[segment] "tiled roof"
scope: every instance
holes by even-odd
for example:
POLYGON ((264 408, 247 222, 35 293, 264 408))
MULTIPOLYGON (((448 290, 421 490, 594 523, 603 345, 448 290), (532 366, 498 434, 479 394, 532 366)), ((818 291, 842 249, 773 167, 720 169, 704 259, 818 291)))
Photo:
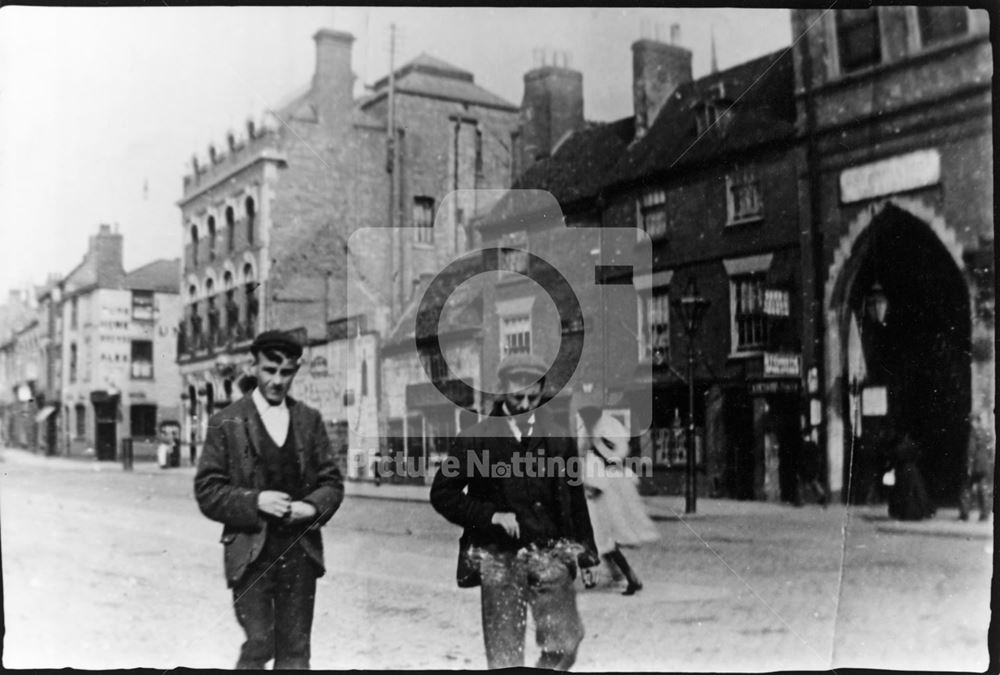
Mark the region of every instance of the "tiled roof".
POLYGON ((630 117, 578 131, 565 140, 552 156, 534 164, 517 179, 514 188, 536 188, 551 191, 563 207, 576 201, 595 197, 603 188, 639 180, 653 173, 704 162, 716 156, 787 138, 793 138, 795 133, 794 77, 790 50, 782 50, 681 86, 666 103, 645 135, 634 142, 634 118, 630 117), (733 106, 715 128, 699 137, 697 119, 700 109, 721 80, 726 98, 719 103, 723 109, 733 106))
POLYGON ((417 331, 424 335, 434 333, 447 334, 448 332, 471 328, 482 328, 482 277, 475 278, 476 271, 480 269, 479 260, 471 259, 457 266, 451 273, 442 276, 427 299, 427 306, 435 309, 445 307, 447 302, 448 312, 441 314, 442 322, 437 326, 433 325, 433 317, 431 313, 419 315, 419 310, 427 290, 427 284, 418 288, 413 299, 405 310, 395 329, 387 340, 389 344, 398 343, 413 339, 417 331))
POLYGON ((620 158, 615 169, 604 178, 609 184, 640 179, 652 173, 703 162, 715 156, 794 136, 795 130, 794 78, 790 50, 782 50, 681 86, 667 102, 644 137, 628 149, 620 158), (721 81, 725 97, 717 104, 721 111, 729 109, 716 126, 699 136, 697 117, 699 110, 710 97, 721 81))
POLYGON ((147 264, 126 274, 124 281, 124 288, 131 290, 148 290, 160 292, 179 293, 179 259, 160 259, 147 264))

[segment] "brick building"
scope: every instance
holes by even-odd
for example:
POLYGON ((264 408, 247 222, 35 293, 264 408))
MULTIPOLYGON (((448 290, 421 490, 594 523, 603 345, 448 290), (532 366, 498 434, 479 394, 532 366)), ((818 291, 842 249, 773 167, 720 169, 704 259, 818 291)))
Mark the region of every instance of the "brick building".
MULTIPOLYGON (((510 173, 509 134, 516 121, 517 108, 476 85, 472 74, 424 54, 395 70, 392 77, 377 81, 366 96, 355 99, 350 34, 324 29, 315 33, 316 67, 311 85, 272 111, 262 125, 248 124, 246 136, 228 135, 226 149, 210 149, 208 162, 193 161, 193 173, 185 177, 181 209, 186 242, 183 277, 186 307, 179 335, 179 363, 184 380, 185 438, 197 444, 202 440, 209 415, 240 395, 237 382, 250 366, 249 347, 256 332, 277 326, 296 331, 313 348, 332 340, 351 343, 328 348, 353 353, 369 349, 371 336, 386 336, 425 280, 468 243, 467 224, 486 204, 459 202, 441 214, 442 199, 451 190, 473 187, 507 187, 510 173), (387 228, 385 243, 351 239, 360 228, 387 228), (389 144, 390 126, 397 137, 389 144), (390 88, 394 114, 390 121, 390 88)), ((325 353, 312 354, 347 370, 317 367, 300 393, 330 390, 323 378, 379 383, 371 395, 356 398, 344 415, 326 420, 344 452, 352 437, 376 438, 380 432, 379 401, 374 392, 383 390, 376 342, 370 361, 344 361, 325 353), (365 422, 342 434, 349 417, 365 422)), ((325 410, 330 404, 305 395, 306 401, 325 410)), ((349 473, 365 461, 348 462, 349 473)))
MULTIPOLYGON (((695 414, 701 491, 737 497, 781 499, 790 461, 781 466, 779 452, 793 448, 798 433, 801 325, 797 178, 805 157, 796 138, 791 54, 777 53, 693 81, 690 51, 677 44, 640 40, 633 45, 633 116, 605 124, 586 124, 580 116, 549 119, 556 131, 540 134, 531 127, 538 114, 527 115, 521 138, 556 137, 555 147, 521 156, 529 165, 514 187, 546 189, 557 199, 566 222, 517 233, 499 222, 484 226, 483 241, 526 243, 529 251, 546 259, 565 274, 592 275, 593 264, 622 264, 623 250, 645 251, 646 261, 634 256, 629 298, 609 295, 624 287, 613 284, 592 288, 580 300, 584 314, 583 339, 566 326, 537 335, 538 314, 533 306, 525 323, 532 349, 551 359, 559 344, 578 339, 605 344, 604 352, 586 348, 570 385, 553 403, 572 429, 576 410, 584 403, 599 403, 628 423, 637 434, 634 452, 652 460, 655 484, 666 491, 681 491, 687 451, 680 426, 687 421, 686 340, 669 307, 692 275, 711 305, 699 334, 695 414), (602 232, 599 242, 581 236, 577 249, 561 244, 565 227, 602 232), (607 337, 607 330, 622 330, 623 338, 607 337), (586 322, 603 314, 605 326, 586 322)), ((525 109, 535 107, 539 79, 553 84, 544 93, 549 110, 582 110, 581 102, 558 101, 561 96, 581 97, 580 88, 563 86, 577 80, 562 68, 548 67, 525 76, 525 109)), ((503 312, 514 305, 498 287, 495 305, 486 304, 488 316, 494 310, 500 339, 486 339, 485 372, 507 347, 503 334, 516 320, 503 312)))
POLYGON ((878 498, 880 473, 891 444, 883 432, 910 433, 924 451, 919 464, 933 499, 945 503, 955 499, 964 470, 969 413, 993 412, 995 380, 993 273, 992 56, 986 12, 962 7, 884 7, 861 10, 792 10, 799 133, 809 140, 810 166, 802 205, 805 261, 814 284, 803 297, 816 308, 806 326, 806 367, 815 372, 810 419, 826 442, 830 487, 858 502, 878 498))
POLYGON ((89 248, 81 263, 62 280, 61 322, 62 328, 61 385, 66 454, 81 455, 92 449, 98 460, 115 460, 120 439, 130 436, 136 443, 136 455, 151 454, 161 421, 177 421, 180 380, 176 367, 176 327, 180 319, 181 305, 177 287, 179 260, 157 260, 126 273, 122 265, 122 236, 104 224, 90 239, 89 248))

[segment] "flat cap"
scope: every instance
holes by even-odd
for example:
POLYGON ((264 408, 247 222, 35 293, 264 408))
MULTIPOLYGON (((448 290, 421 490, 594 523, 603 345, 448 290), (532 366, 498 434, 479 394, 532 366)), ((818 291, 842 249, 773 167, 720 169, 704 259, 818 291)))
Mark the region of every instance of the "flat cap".
POLYGON ((507 356, 502 360, 498 368, 497 377, 501 380, 517 376, 533 377, 538 380, 545 375, 549 369, 547 364, 538 356, 528 353, 515 353, 507 356))
POLYGON ((256 337, 250 348, 251 352, 255 354, 263 350, 270 349, 277 350, 287 355, 291 358, 300 358, 303 352, 303 346, 291 333, 278 330, 269 330, 261 333, 256 337))

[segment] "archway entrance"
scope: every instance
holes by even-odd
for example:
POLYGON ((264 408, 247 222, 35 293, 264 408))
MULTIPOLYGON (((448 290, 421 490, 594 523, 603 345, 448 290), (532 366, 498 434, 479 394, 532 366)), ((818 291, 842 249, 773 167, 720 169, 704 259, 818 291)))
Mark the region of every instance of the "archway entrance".
POLYGON ((953 503, 958 497, 965 463, 968 417, 971 406, 971 323, 968 288, 959 268, 930 227, 909 213, 889 203, 855 242, 849 263, 844 268, 840 299, 847 311, 842 312, 843 358, 842 388, 845 429, 844 482, 851 504, 884 500, 880 482, 893 438, 908 432, 922 450, 918 465, 933 501, 938 504, 953 503), (879 321, 874 307, 877 287, 884 291, 884 321, 879 321))

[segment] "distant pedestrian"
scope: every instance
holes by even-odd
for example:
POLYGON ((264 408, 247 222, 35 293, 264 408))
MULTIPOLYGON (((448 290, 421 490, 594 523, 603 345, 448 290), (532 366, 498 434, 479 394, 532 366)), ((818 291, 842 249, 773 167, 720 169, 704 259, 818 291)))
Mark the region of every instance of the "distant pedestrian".
POLYGON ((968 442, 966 471, 960 496, 960 520, 969 520, 972 499, 975 498, 976 508, 979 512, 979 521, 988 521, 992 510, 990 484, 994 474, 995 456, 995 446, 988 424, 988 413, 984 412, 973 417, 968 442))
POLYGON ((892 451, 893 470, 895 475, 894 484, 890 489, 889 504, 888 508, 890 517, 902 520, 920 520, 934 516, 936 510, 930 501, 923 478, 917 463, 920 456, 920 447, 907 431, 899 439, 895 444, 892 451))
POLYGON ((828 495, 820 480, 822 459, 819 446, 808 431, 803 433, 799 456, 796 465, 797 473, 796 496, 796 505, 801 506, 804 502, 804 493, 807 489, 812 492, 815 499, 823 508, 827 507, 828 495))
POLYGON ((574 443, 542 407, 546 366, 537 356, 517 354, 505 357, 498 370, 500 396, 489 417, 466 429, 452 442, 448 456, 433 480, 430 496, 432 506, 448 520, 465 528, 460 543, 457 578, 460 588, 481 585, 482 623, 488 668, 523 667, 527 608, 531 608, 541 654, 536 667, 565 670, 575 662, 578 647, 585 634, 577 606, 573 583, 577 567, 598 564, 582 485, 568 468, 580 462, 574 443))
POLYGON ((319 412, 286 395, 297 372, 302 348, 292 335, 278 331, 262 332, 251 346, 257 377, 257 388, 210 419, 204 448, 194 481, 194 493, 201 511, 208 517, 224 524, 222 537, 227 585, 233 589, 235 614, 246 635, 236 667, 240 669, 262 669, 273 657, 275 669, 303 669, 309 666, 316 579, 324 573, 320 527, 330 519, 344 498, 342 478, 333 458, 330 441, 319 412))
MULTIPOLYGON (((598 553, 611 567, 620 569, 628 584, 622 595, 632 595, 643 588, 643 584, 621 550, 621 546, 633 546, 657 540, 660 534, 646 512, 636 486, 638 478, 624 462, 629 455, 628 430, 615 418, 602 412, 599 408, 587 407, 579 411, 585 428, 583 445, 585 453, 584 481, 588 507, 598 553)), ((593 587, 596 583, 591 570, 583 570, 584 586, 593 587)))

